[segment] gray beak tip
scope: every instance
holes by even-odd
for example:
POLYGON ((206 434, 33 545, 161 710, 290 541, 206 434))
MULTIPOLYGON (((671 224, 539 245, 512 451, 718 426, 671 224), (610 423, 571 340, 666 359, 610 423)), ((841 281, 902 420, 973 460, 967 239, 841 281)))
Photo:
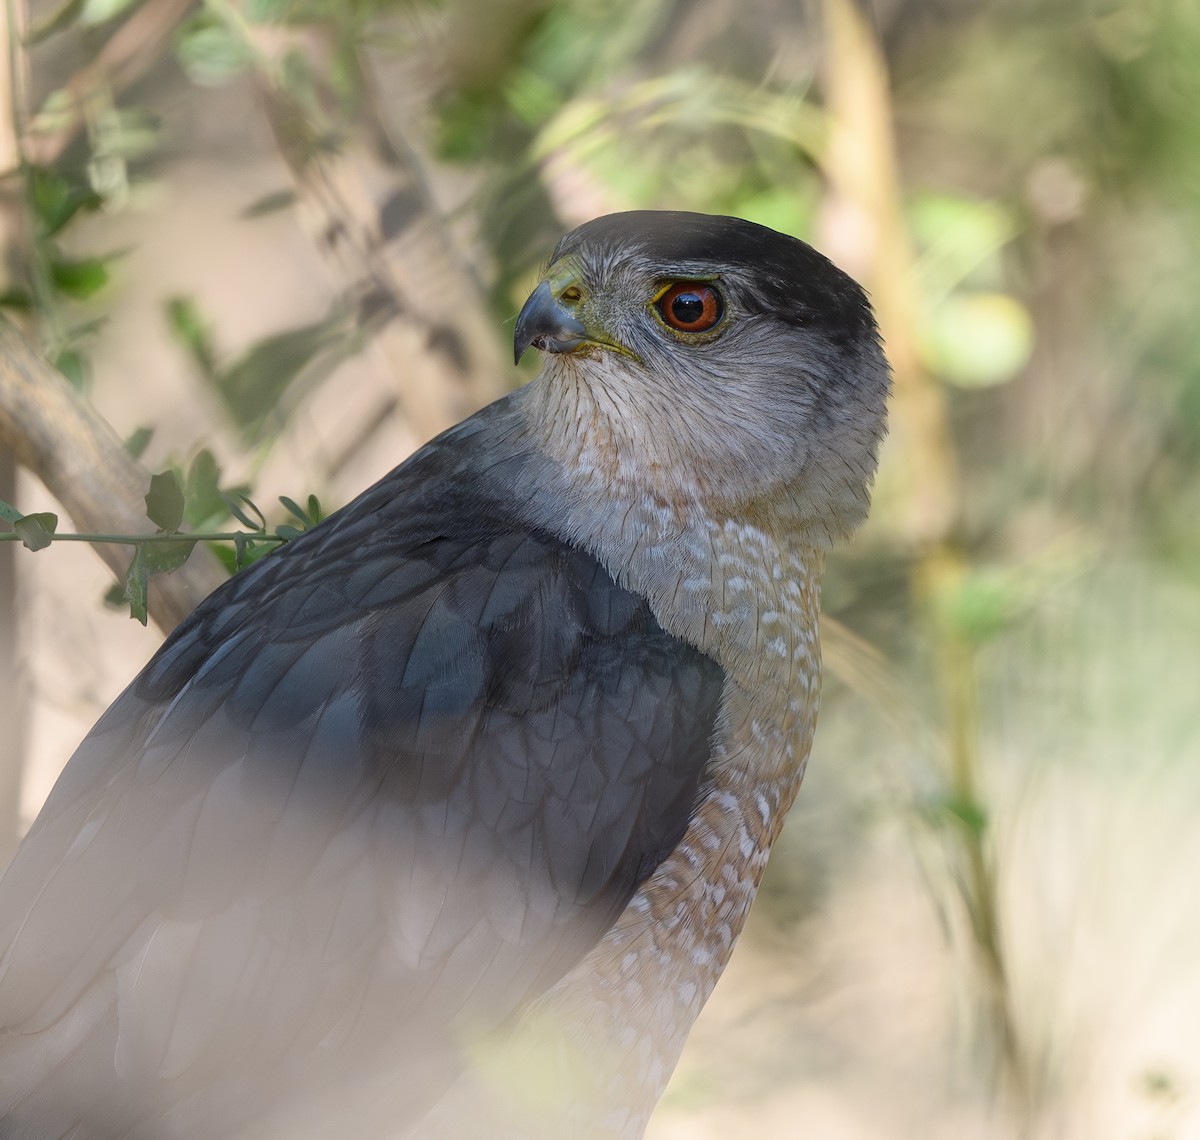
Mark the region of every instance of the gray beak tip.
POLYGON ((587 330, 576 316, 554 296, 548 283, 543 281, 536 288, 526 302, 517 318, 514 331, 514 362, 518 363, 530 345, 549 352, 568 352, 587 340, 587 330))

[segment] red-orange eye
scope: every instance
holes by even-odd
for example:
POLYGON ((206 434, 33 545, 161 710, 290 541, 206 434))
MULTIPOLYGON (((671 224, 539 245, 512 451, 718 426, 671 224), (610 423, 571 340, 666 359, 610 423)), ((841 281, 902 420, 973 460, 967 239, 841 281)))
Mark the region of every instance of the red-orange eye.
POLYGON ((662 318, 668 326, 681 332, 692 333, 706 332, 714 327, 723 316, 723 304, 720 295, 712 285, 699 282, 678 282, 665 291, 655 303, 662 318))

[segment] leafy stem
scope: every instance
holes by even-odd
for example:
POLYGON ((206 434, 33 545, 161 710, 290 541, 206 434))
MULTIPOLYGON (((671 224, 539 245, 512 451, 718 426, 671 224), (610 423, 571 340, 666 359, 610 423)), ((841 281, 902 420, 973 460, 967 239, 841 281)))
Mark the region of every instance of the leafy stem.
MULTIPOLYGON (((49 537, 53 542, 68 541, 121 544, 135 546, 158 543, 206 542, 250 540, 257 542, 283 543, 291 540, 293 535, 276 534, 253 531, 232 531, 228 532, 194 533, 161 533, 142 535, 96 534, 90 533, 50 532, 49 537)), ((0 532, 0 541, 24 541, 29 544, 19 532, 0 532)))
POLYGON ((0 501, 0 518, 10 523, 13 530, 0 533, 0 541, 21 541, 31 552, 43 549, 58 541, 133 546, 133 555, 121 583, 110 592, 109 601, 128 604, 131 616, 146 625, 149 577, 174 571, 186 562, 198 542, 232 542, 233 548, 221 557, 232 574, 281 544, 289 541, 320 521, 324 514, 317 497, 310 495, 304 505, 284 496, 279 499, 297 525, 283 523, 270 532, 263 512, 241 491, 221 491, 216 481, 220 472, 210 454, 202 453, 193 463, 185 478, 172 469, 152 476, 146 499, 147 518, 159 528, 152 534, 58 533, 58 516, 52 512, 23 513, 7 502, 0 501), (179 529, 189 512, 189 506, 201 515, 191 521, 199 525, 232 515, 246 530, 184 532, 179 529))

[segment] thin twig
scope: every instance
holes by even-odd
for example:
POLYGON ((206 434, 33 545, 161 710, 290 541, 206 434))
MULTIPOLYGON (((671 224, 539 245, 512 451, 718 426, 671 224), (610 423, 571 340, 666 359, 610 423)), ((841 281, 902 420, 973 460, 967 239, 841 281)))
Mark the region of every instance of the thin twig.
MULTIPOLYGON (((56 532, 50 535, 52 542, 73 541, 94 544, 112 544, 136 546, 161 543, 165 544, 194 543, 247 540, 255 542, 285 543, 289 540, 281 535, 255 532, 237 531, 198 534, 181 532, 147 534, 141 535, 68 532, 56 532)), ((22 536, 14 532, 0 532, 0 541, 22 541, 22 536)))

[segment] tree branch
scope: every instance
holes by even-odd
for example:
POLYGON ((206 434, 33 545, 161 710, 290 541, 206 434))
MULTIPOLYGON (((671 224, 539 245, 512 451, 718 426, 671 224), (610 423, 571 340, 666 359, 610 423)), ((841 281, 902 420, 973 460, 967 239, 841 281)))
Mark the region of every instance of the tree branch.
MULTIPOLYGON (((144 500, 150 474, 126 452, 112 429, 51 365, 39 356, 11 323, 0 317, 0 445, 12 451, 19 463, 37 475, 69 514, 79 530, 138 534, 148 529, 144 500)), ((224 573, 210 553, 200 549, 180 570, 151 578, 148 608, 151 616, 164 633, 174 628, 207 594, 224 580, 224 573)), ((103 545, 94 549, 120 581, 128 566, 128 551, 119 546, 103 545)))

